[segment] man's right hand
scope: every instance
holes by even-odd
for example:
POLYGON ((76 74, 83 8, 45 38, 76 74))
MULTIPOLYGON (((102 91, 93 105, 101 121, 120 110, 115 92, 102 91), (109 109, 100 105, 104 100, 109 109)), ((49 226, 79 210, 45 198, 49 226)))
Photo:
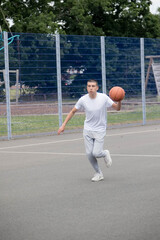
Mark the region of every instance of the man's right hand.
POLYGON ((69 112, 69 113, 66 118, 62 125, 58 130, 58 134, 59 136, 61 132, 63 132, 67 123, 73 116, 77 110, 75 107, 69 112))
POLYGON ((65 127, 62 125, 58 130, 58 134, 59 136, 61 132, 64 132, 65 127))

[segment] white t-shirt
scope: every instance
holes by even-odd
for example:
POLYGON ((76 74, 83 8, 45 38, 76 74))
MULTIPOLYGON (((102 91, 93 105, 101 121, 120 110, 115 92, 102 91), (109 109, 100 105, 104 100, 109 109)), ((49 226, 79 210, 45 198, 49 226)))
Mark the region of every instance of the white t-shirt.
POLYGON ((96 92, 98 93, 97 94, 96 98, 93 99, 89 97, 89 94, 87 94, 81 97, 76 104, 75 107, 78 110, 84 110, 86 114, 86 118, 84 124, 84 129, 86 130, 93 131, 97 131, 102 132, 106 130, 106 111, 107 107, 111 107, 114 102, 105 94, 96 92))

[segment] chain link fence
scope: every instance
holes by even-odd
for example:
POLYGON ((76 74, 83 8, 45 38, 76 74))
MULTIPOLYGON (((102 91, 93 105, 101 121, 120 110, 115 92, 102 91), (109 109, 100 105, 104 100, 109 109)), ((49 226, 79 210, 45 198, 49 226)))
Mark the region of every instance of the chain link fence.
MULTIPOLYGON (((132 126, 145 124, 160 123, 160 101, 159 97, 160 59, 160 39, 123 38, 92 36, 77 36, 42 34, 32 34, 16 33, 12 36, 4 31, 0 47, 1 48, 0 55, 0 139, 7 139, 45 134, 52 134, 56 133, 66 115, 72 108, 80 97, 86 93, 86 84, 88 79, 96 79, 99 84, 99 91, 108 94, 109 90, 114 86, 120 86, 125 89, 126 95, 122 105, 122 109, 119 113, 108 108, 107 119, 107 127, 132 126), (15 36, 11 44, 9 41, 15 36)), ((83 112, 78 112, 70 121, 67 125, 67 131, 76 131, 82 129, 85 116, 83 112)))

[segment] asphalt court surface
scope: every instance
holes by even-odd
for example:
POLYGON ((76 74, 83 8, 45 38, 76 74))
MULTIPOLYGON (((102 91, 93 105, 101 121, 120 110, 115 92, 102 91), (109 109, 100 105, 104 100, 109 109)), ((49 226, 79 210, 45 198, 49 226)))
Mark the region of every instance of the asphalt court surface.
POLYGON ((145 126, 126 128, 108 130, 105 139, 104 149, 109 149, 112 157, 113 163, 112 167, 108 169, 105 165, 103 159, 99 159, 99 163, 104 175, 105 180, 97 183, 90 182, 94 172, 85 155, 82 133, 65 134, 58 136, 48 136, 41 138, 20 139, 9 141, 1 141, 0 148, 0 240, 91 240, 160 240, 160 187, 160 125, 153 126, 145 126))

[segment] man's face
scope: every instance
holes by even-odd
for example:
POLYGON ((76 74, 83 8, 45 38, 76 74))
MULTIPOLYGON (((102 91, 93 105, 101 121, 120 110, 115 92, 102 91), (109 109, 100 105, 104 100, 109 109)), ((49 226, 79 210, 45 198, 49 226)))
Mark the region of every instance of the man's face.
POLYGON ((96 95, 96 93, 98 89, 98 87, 96 83, 94 82, 88 82, 87 85, 87 90, 89 94, 90 95, 94 95, 92 96, 96 95))

